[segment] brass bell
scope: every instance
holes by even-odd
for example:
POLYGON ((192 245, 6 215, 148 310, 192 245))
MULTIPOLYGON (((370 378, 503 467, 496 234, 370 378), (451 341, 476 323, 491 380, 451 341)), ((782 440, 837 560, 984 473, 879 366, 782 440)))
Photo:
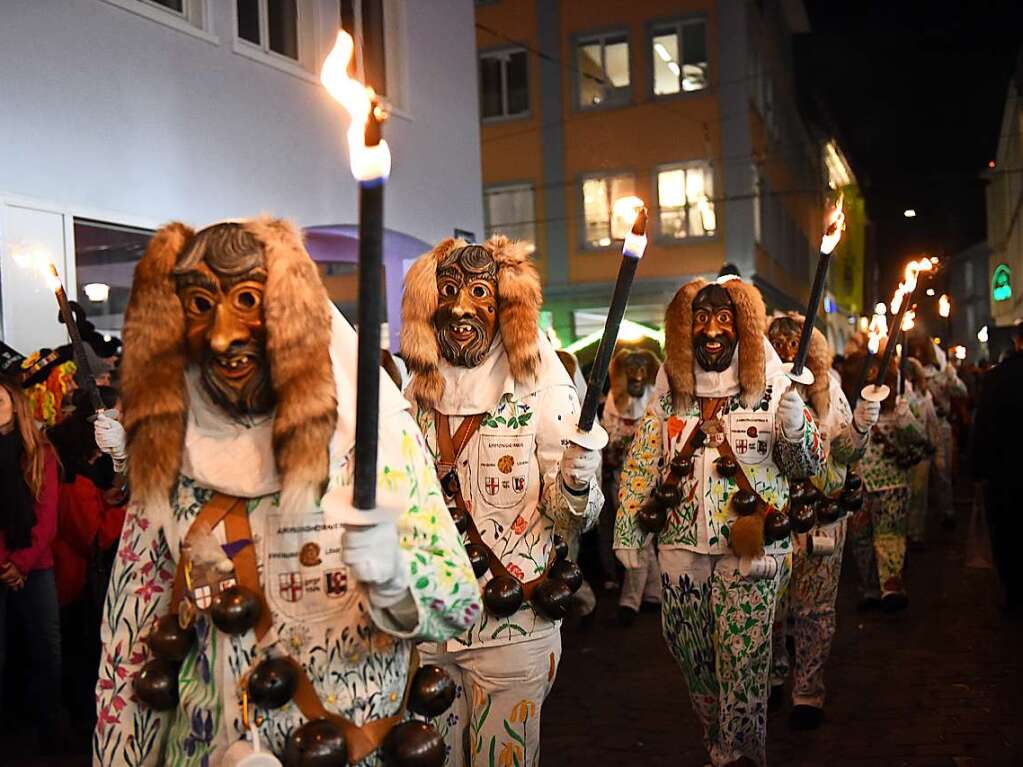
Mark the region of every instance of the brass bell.
POLYGON ((449 510, 451 517, 454 522, 457 529, 460 534, 464 534, 468 530, 469 520, 468 513, 456 507, 449 508, 449 510))
POLYGON ((487 572, 490 562, 489 554, 484 546, 474 543, 470 543, 465 545, 465 549, 476 577, 480 578, 487 572))
POLYGON ((658 534, 666 526, 667 520, 667 512, 665 508, 659 504, 655 503, 646 503, 637 510, 634 517, 637 526, 646 533, 658 534))
POLYGON ((565 583, 573 594, 581 587, 583 580, 583 575, 581 570, 577 564, 567 559, 555 562, 551 567, 548 576, 550 579, 559 580, 565 583))
POLYGON ((159 618, 153 630, 148 636, 147 641, 150 648, 155 656, 168 659, 179 663, 183 661, 191 649, 195 645, 196 637, 194 630, 182 628, 177 615, 168 614, 159 618))
POLYGON ((217 593, 212 599, 209 611, 210 616, 217 628, 228 634, 235 635, 243 634, 253 628, 259 620, 263 609, 261 597, 249 589, 238 585, 234 585, 217 593))
POLYGON ((509 575, 500 575, 487 582, 483 590, 483 598, 484 606, 490 614, 500 618, 507 617, 515 613, 521 606, 524 600, 524 593, 522 585, 517 579, 509 575))
POLYGON ((537 587, 531 599, 532 606, 542 615, 550 620, 555 621, 565 618, 570 608, 573 592, 567 583, 561 580, 547 577, 537 587))
POLYGON ((293 698, 298 685, 298 676, 294 663, 285 658, 268 658, 259 663, 248 677, 248 694, 253 703, 263 708, 274 709, 281 707, 293 698))
POLYGON ((178 677, 179 665, 165 658, 153 658, 144 665, 136 674, 133 681, 133 689, 135 694, 144 704, 157 711, 168 711, 174 709, 178 702, 178 677))
POLYGON ((816 523, 816 513, 813 505, 809 504, 803 504, 790 507, 789 516, 792 530, 798 533, 805 533, 812 529, 816 523))
POLYGON ((839 503, 846 512, 854 512, 860 509, 863 503, 863 496, 862 492, 856 492, 844 491, 839 498, 839 503))
POLYGON ((555 533, 552 537, 552 545, 556 559, 561 560, 567 558, 568 554, 568 545, 565 539, 560 535, 555 533))
POLYGON ((817 506, 817 517, 820 523, 825 524, 830 524, 841 518, 845 512, 837 502, 830 500, 825 500, 817 506))
POLYGON ((284 767, 344 767, 348 762, 347 744, 340 728, 326 718, 320 718, 307 721, 291 732, 287 739, 282 759, 284 767))
POLYGON ((738 471, 738 464, 735 459, 727 456, 722 456, 714 461, 718 473, 721 477, 728 478, 734 477, 738 471))
POLYGON ((389 767, 443 767, 446 759, 446 750, 443 738, 432 725, 420 721, 410 720, 399 724, 392 728, 385 738, 382 747, 384 762, 389 767))
POLYGON ((688 477, 693 473, 694 467, 694 462, 691 457, 687 457, 677 454, 672 458, 670 466, 673 473, 681 477, 688 477))
POLYGON ((758 499, 754 492, 746 490, 739 490, 731 496, 730 502, 732 508, 738 516, 747 516, 755 511, 758 499))
POLYGON ((682 488, 677 484, 671 484, 659 483, 654 489, 652 495, 655 502, 666 509, 671 509, 676 507, 681 503, 683 496, 682 488))
POLYGON ((856 491, 862 487, 862 479, 860 475, 850 470, 849 470, 846 475, 844 486, 845 490, 856 491))
POLYGON ((769 541, 779 541, 789 537, 791 530, 791 524, 788 515, 776 510, 768 514, 764 522, 764 530, 765 538, 769 541))
POLYGON ((411 684, 408 707, 414 713, 424 717, 433 718, 440 715, 452 705, 456 696, 456 687, 450 675, 441 667, 433 664, 425 664, 416 671, 411 684))

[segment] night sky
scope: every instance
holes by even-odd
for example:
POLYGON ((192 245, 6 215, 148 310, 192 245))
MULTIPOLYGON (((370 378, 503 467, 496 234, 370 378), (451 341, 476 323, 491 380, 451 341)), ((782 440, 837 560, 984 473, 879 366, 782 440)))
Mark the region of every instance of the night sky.
POLYGON ((865 192, 869 216, 875 226, 873 247, 881 267, 881 292, 893 289, 900 265, 920 251, 939 256, 952 253, 986 238, 983 175, 995 154, 1007 85, 1023 40, 1023 3, 866 1, 848 2, 805 0, 813 34, 797 41, 797 76, 803 99, 810 98, 830 119, 865 192), (902 212, 908 207, 917 210, 916 219, 905 219, 902 212))

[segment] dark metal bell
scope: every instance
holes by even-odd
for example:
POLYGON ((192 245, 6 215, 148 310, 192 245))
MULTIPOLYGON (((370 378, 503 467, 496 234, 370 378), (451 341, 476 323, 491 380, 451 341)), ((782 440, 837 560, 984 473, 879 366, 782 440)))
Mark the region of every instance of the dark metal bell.
POLYGON ((344 767, 348 762, 347 744, 340 728, 328 720, 321 718, 308 721, 291 732, 287 739, 282 759, 284 767, 344 767))
POLYGON ((561 580, 552 578, 546 578, 538 586, 531 600, 533 607, 543 616, 553 621, 560 620, 566 617, 570 608, 573 592, 567 583, 561 580))
POLYGON ((860 489, 862 485, 862 479, 860 475, 850 470, 847 473, 844 485, 845 490, 856 491, 860 489))
POLYGON ((791 485, 789 498, 791 506, 798 506, 805 505, 815 502, 817 495, 817 491, 812 485, 805 483, 800 483, 791 485))
POLYGON ((568 545, 565 539, 560 534, 553 534, 552 539, 552 544, 556 559, 560 560, 565 559, 568 555, 568 545))
POLYGON ((645 504, 638 509, 635 515, 635 521, 638 527, 646 533, 650 533, 657 534, 664 528, 667 522, 667 510, 659 504, 653 502, 645 504))
POLYGON ((854 512, 860 509, 863 503, 863 497, 862 492, 856 492, 844 491, 839 498, 839 503, 846 512, 854 512))
POLYGON ((490 557, 485 547, 479 544, 469 543, 464 547, 468 556, 475 575, 478 578, 482 577, 488 570, 490 562, 490 557))
POLYGON ((829 524, 834 522, 841 518, 845 512, 837 502, 831 500, 827 500, 817 505, 816 512, 818 521, 823 524, 829 524))
POLYGON ((581 587, 583 580, 583 573, 577 564, 567 559, 553 563, 548 575, 549 579, 559 580, 565 583, 573 594, 581 587))
POLYGON ((454 507, 449 509, 451 517, 459 533, 464 534, 468 528, 469 520, 468 513, 456 507, 454 507))
POLYGON ((734 477, 738 471, 738 465, 735 459, 726 456, 722 456, 714 461, 718 473, 721 477, 728 478, 734 477))
POLYGON ((166 615, 159 618, 147 641, 151 650, 155 656, 181 663, 195 644, 196 636, 194 630, 181 628, 177 615, 166 615))
POLYGON ((147 662, 136 674, 133 681, 133 688, 135 695, 145 704, 156 711, 168 711, 174 709, 178 702, 178 664, 165 658, 154 658, 147 662))
POLYGON ((788 515, 776 510, 767 515, 764 524, 764 529, 765 539, 772 542, 782 540, 790 536, 791 530, 791 524, 788 515))
POLYGON ((235 585, 221 591, 212 598, 209 613, 214 623, 221 631, 233 635, 239 635, 251 630, 259 620, 263 608, 260 596, 249 589, 242 586, 235 585))
POLYGON ((425 664, 416 671, 411 684, 408 707, 413 713, 430 718, 438 716, 450 708, 456 696, 456 687, 450 675, 441 667, 433 664, 425 664))
POLYGON ((444 740, 434 727, 424 722, 412 720, 401 723, 392 728, 384 740, 382 747, 384 762, 388 767, 443 767, 446 757, 444 740))
POLYGON ((813 505, 809 504, 805 504, 790 507, 789 516, 792 529, 797 533, 805 533, 812 529, 816 523, 816 513, 813 505))
POLYGON ((734 512, 740 516, 747 516, 755 511, 758 499, 754 492, 746 490, 739 490, 731 496, 731 506, 734 512))
POLYGON ((492 578, 483 588, 483 599, 484 605, 488 612, 497 617, 507 617, 515 613, 521 606, 524 600, 524 593, 522 585, 517 579, 509 575, 503 575, 492 578))
POLYGON ((677 484, 665 484, 659 483, 654 489, 652 494, 654 501, 665 509, 669 509, 677 507, 681 502, 683 495, 681 486, 677 484))
POLYGON ((266 658, 254 668, 248 679, 248 694, 253 703, 262 708, 275 709, 284 705, 293 698, 298 685, 298 676, 294 663, 285 658, 266 658))
POLYGON ((690 457, 686 457, 679 455, 675 455, 671 462, 671 468, 674 473, 681 477, 688 477, 693 473, 694 467, 694 460, 690 457))

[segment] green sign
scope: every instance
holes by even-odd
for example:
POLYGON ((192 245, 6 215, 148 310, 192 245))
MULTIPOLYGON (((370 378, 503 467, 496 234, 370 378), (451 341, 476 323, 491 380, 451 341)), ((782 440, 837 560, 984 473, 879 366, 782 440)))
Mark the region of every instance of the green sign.
POLYGON ((992 280, 992 295, 993 301, 998 302, 1005 301, 1011 298, 1012 294, 1011 279, 1011 269, 1007 264, 1001 263, 994 270, 992 280))

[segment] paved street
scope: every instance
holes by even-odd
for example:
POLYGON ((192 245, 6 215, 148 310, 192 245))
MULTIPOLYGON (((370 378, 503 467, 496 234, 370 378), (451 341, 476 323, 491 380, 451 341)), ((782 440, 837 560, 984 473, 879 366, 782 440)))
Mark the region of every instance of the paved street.
MULTIPOLYGON (((788 706, 771 716, 768 743, 770 764, 788 767, 867 767, 1003 767, 1023 765, 1023 660, 1023 621, 1008 622, 997 610, 991 570, 966 568, 966 533, 970 517, 968 504, 960 502, 958 532, 945 533, 933 519, 927 551, 910 553, 906 575, 911 604, 901 615, 857 614, 854 563, 847 553, 839 602, 839 624, 828 675, 827 723, 813 734, 790 732, 787 727, 788 706)), ((544 764, 559 767, 701 767, 707 760, 682 679, 662 642, 658 615, 642 613, 630 630, 613 626, 614 600, 609 595, 601 600, 602 615, 593 631, 584 634, 569 627, 564 631, 565 651, 557 685, 544 710, 544 764)))

